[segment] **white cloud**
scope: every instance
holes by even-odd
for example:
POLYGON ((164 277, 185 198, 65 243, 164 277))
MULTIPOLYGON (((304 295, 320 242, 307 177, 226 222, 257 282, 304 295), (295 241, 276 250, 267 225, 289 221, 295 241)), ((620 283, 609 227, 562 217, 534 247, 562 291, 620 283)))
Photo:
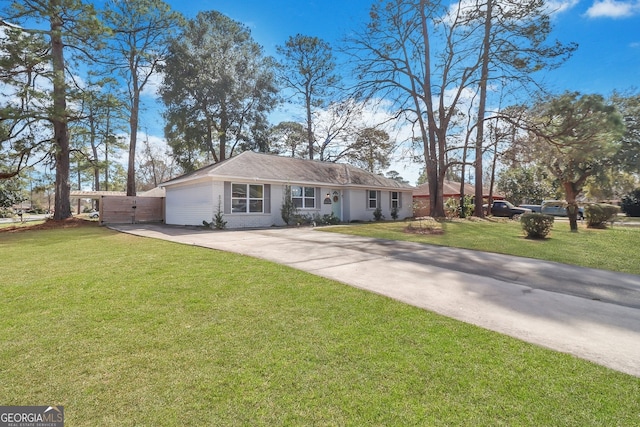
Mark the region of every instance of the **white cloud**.
MULTIPOLYGON (((461 0, 452 4, 451 4, 446 15, 442 20, 449 25, 456 21, 456 16, 471 13, 477 9, 478 5, 476 0, 461 0)), ((566 11, 576 6, 580 0, 546 0, 543 11, 544 10, 547 14, 552 15, 558 14, 566 11)), ((503 3, 499 0, 496 0, 502 9, 507 12, 516 7, 512 2, 503 3)), ((487 8, 481 5, 481 9, 485 9, 487 8)))
POLYGON ((571 9, 579 3, 579 0, 550 0, 546 2, 546 9, 549 14, 556 14, 564 12, 571 9))
POLYGON ((599 18, 603 17, 608 18, 623 18, 632 16, 640 12, 640 1, 637 0, 632 2, 630 1, 606 0, 596 0, 593 4, 587 11, 586 14, 589 18, 599 18))

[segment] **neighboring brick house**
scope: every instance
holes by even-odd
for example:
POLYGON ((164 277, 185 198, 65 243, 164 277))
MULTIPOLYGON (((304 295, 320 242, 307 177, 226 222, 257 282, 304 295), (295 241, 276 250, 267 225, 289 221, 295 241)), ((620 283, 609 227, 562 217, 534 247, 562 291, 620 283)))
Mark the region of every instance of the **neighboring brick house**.
MULTIPOLYGON (((414 216, 417 217, 430 216, 430 194, 428 184, 425 183, 413 189, 413 194, 414 216)), ((443 197, 445 204, 448 199, 453 198, 459 200, 460 198, 460 183, 458 182, 445 180, 443 184, 443 197)), ((464 186, 464 193, 473 197, 475 193, 475 188, 473 184, 465 183, 464 186)), ((502 200, 504 197, 495 193, 492 198, 495 200, 502 200)), ((483 197, 488 201, 489 195, 489 191, 485 188, 483 197)))

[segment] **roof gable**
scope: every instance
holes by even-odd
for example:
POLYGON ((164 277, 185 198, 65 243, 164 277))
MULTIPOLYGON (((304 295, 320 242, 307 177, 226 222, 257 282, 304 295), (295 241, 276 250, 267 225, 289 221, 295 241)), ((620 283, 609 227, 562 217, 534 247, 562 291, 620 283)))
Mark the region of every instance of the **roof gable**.
POLYGON ((255 181, 267 181, 322 184, 337 186, 358 186, 380 188, 412 189, 412 186, 381 176, 347 164, 315 161, 246 151, 227 160, 211 165, 161 184, 163 186, 209 178, 228 179, 241 179, 255 181))

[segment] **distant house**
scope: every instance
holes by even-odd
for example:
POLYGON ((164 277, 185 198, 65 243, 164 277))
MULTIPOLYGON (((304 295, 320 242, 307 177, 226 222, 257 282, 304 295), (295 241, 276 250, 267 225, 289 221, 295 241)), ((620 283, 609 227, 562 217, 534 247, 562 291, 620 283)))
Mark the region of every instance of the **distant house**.
MULTIPOLYGON (((413 193, 414 215, 415 217, 430 216, 430 191, 427 183, 426 183, 414 188, 413 193)), ((443 184, 443 198, 446 204, 447 200, 452 198, 458 200, 460 199, 460 182, 445 180, 443 184)), ((468 183, 464 183, 464 194, 473 197, 475 194, 475 185, 468 183)), ((503 195, 494 194, 492 199, 497 200, 504 199, 503 195)), ((489 192, 486 188, 482 197, 488 200, 489 196, 489 192)))
POLYGON ((396 209, 399 218, 412 217, 412 195, 413 187, 363 170, 350 165, 290 158, 247 151, 224 161, 206 167, 161 184, 166 193, 165 210, 165 223, 177 225, 202 225, 203 221, 211 222, 218 209, 222 212, 228 228, 240 228, 280 226, 285 224, 281 216, 281 210, 286 187, 291 186, 291 197, 300 214, 312 216, 333 214, 342 222, 374 220, 374 212, 378 207, 387 219, 391 219, 391 209, 396 209))

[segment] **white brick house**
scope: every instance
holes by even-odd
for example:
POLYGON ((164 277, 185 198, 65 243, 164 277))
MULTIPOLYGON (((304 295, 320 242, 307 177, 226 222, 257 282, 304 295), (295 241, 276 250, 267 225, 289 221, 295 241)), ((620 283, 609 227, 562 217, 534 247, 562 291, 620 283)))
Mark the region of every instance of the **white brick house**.
POLYGON ((379 207, 386 218, 390 220, 392 208, 396 210, 400 219, 412 216, 412 195, 413 187, 363 170, 347 164, 322 162, 263 154, 247 151, 228 159, 161 184, 166 191, 165 223, 177 225, 202 225, 203 221, 211 222, 219 207, 229 228, 267 227, 285 225, 280 214, 286 187, 291 186, 291 197, 300 214, 312 216, 317 214, 321 216, 332 213, 342 222, 374 220, 373 212, 379 207))

